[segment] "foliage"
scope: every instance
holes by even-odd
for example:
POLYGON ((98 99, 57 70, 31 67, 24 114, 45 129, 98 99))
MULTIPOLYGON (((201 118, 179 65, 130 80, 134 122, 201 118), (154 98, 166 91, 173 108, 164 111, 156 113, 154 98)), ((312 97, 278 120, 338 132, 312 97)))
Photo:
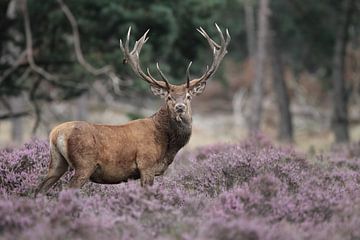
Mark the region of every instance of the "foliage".
MULTIPOLYGON (((111 0, 98 1, 94 0, 82 0, 78 1, 65 1, 73 13, 77 21, 80 32, 81 43, 85 58, 95 67, 100 67, 111 64, 122 77, 133 76, 129 68, 122 65, 123 57, 119 48, 119 38, 125 38, 128 27, 132 26, 132 33, 131 46, 147 29, 151 29, 149 35, 150 39, 142 51, 141 56, 144 68, 149 67, 156 77, 155 63, 159 62, 164 72, 174 83, 185 82, 185 71, 188 63, 193 60, 192 73, 198 75, 204 70, 211 53, 206 42, 196 30, 200 25, 216 38, 218 37, 213 22, 217 22, 224 28, 236 23, 228 15, 228 9, 234 12, 242 7, 233 0, 222 1, 218 0, 204 1, 199 0, 173 1, 135 1, 123 0, 115 2, 111 0)), ((35 61, 41 66, 50 72, 59 76, 61 81, 55 84, 56 88, 64 89, 56 97, 60 99, 65 99, 77 96, 90 88, 91 84, 96 78, 90 74, 78 64, 75 57, 71 27, 56 1, 41 1, 27 0, 32 29, 33 45, 35 52, 35 61), (81 85, 80 90, 74 87, 81 85)), ((24 29, 22 17, 20 11, 15 19, 7 19, 4 14, 3 24, 0 24, 1 31, 0 36, 1 41, 0 51, 5 55, 14 49, 23 50, 25 45, 24 29), (10 43, 13 49, 8 49, 10 43)), ((5 81, 0 83, 0 95, 17 95, 21 91, 30 91, 37 74, 31 74, 27 80, 23 81, 20 77, 26 69, 26 64, 21 66, 5 81)), ((133 91, 144 89, 146 84, 140 81, 134 81, 133 91)), ((4 58, 0 63, 0 70, 6 70, 11 63, 4 58)), ((48 84, 54 86, 54 82, 48 83, 44 82, 40 87, 45 89, 44 95, 47 95, 48 84)), ((233 28, 232 34, 237 34, 243 28, 233 28)), ((3 3, 5 11, 10 2, 7 1, 3 3)), ((35 97, 42 99, 40 95, 35 97)), ((109 78, 104 80, 109 82, 109 78)))
MULTIPOLYGON (((115 2, 111 0, 98 1, 94 0, 66 1, 75 16, 79 26, 82 48, 85 58, 97 68, 109 64, 122 76, 133 76, 129 69, 122 64, 123 58, 119 49, 119 39, 124 38, 129 26, 133 27, 132 43, 144 33, 147 29, 151 29, 149 36, 150 40, 145 46, 142 52, 143 67, 148 67, 156 74, 154 62, 159 61, 165 73, 175 82, 183 82, 185 78, 185 70, 188 63, 193 60, 192 73, 197 76, 203 71, 211 54, 205 40, 194 30, 201 26, 213 36, 217 35, 213 23, 217 22, 220 26, 229 28, 233 39, 229 52, 234 57, 242 59, 246 56, 246 39, 244 11, 244 0, 217 0, 205 1, 199 0, 169 1, 135 1, 123 0, 115 2)), ((301 1, 271 1, 271 10, 280 14, 272 14, 272 27, 276 30, 278 41, 290 64, 295 69, 305 69, 315 72, 326 72, 319 77, 328 76, 331 68, 335 31, 340 9, 339 1, 301 1)), ((88 89, 95 78, 78 64, 74 55, 71 26, 55 1, 41 1, 27 0, 33 35, 33 46, 37 63, 49 71, 60 76, 61 81, 54 85, 63 89, 64 84, 77 86, 81 82, 83 87, 79 89, 65 87, 66 91, 59 98, 73 97, 88 89)), ((3 1, 0 27, 1 31, 0 36, 1 41, 0 50, 4 56, 15 54, 14 49, 24 50, 25 44, 23 20, 20 11, 14 19, 7 18, 5 12, 11 1, 3 1)), ((0 95, 16 95, 23 91, 30 91, 36 75, 30 73, 29 80, 24 81, 20 77, 26 69, 26 64, 17 69, 6 81, 0 83, 0 95)), ((0 62, 0 69, 5 71, 9 66, 8 57, 4 57, 0 62)), ((353 20, 353 36, 357 35, 359 31, 356 16, 353 20)), ((134 90, 144 89, 145 84, 140 81, 134 81, 134 90)), ((45 89, 49 88, 43 83, 45 89)))
POLYGON ((40 140, 34 140, 17 149, 4 149, 0 151, 0 233, 2 239, 121 239, 320 239, 355 239, 360 237, 358 216, 360 212, 360 173, 359 143, 345 148, 333 150, 327 154, 307 157, 287 147, 274 147, 264 136, 257 136, 235 145, 221 144, 204 147, 191 152, 184 152, 175 161, 165 176, 157 177, 153 187, 141 188, 138 180, 116 185, 103 185, 88 183, 80 190, 60 190, 70 176, 65 177, 47 196, 32 197, 33 190, 45 172, 49 156, 47 143, 40 140))
MULTIPOLYGON (((281 12, 281 14, 271 14, 271 21, 272 27, 276 34, 276 40, 281 47, 281 51, 286 58, 289 65, 298 73, 305 69, 311 73, 315 74, 318 79, 322 81, 322 85, 326 89, 330 87, 329 78, 333 69, 333 57, 337 26, 342 15, 342 1, 327 0, 325 1, 313 1, 309 0, 299 1, 288 1, 280 0, 278 1, 271 1, 271 6, 272 12, 276 13, 281 12)), ((358 24, 359 18, 358 14, 354 14, 355 16, 351 19, 352 30, 350 34, 355 40, 358 35, 360 29, 358 24)), ((353 12, 360 7, 355 3, 353 12)))

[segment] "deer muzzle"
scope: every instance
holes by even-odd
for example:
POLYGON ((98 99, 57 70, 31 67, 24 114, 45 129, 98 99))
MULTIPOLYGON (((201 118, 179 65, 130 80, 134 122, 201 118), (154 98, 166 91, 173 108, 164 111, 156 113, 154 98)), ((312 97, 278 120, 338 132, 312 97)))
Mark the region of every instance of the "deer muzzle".
POLYGON ((183 103, 178 103, 175 105, 175 109, 176 113, 180 113, 178 114, 183 113, 186 111, 186 105, 183 103))

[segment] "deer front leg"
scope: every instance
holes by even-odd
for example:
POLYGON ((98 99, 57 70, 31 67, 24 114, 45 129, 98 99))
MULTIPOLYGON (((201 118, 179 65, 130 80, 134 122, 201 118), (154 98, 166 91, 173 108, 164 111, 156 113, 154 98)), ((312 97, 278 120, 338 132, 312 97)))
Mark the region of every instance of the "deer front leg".
POLYGON ((145 170, 141 171, 140 169, 141 185, 143 187, 148 186, 152 186, 154 182, 155 173, 150 169, 150 170, 145 170))
POLYGON ((143 187, 148 185, 152 186, 154 182, 155 172, 154 166, 156 161, 151 158, 147 157, 138 157, 136 161, 138 169, 139 169, 141 181, 141 186, 143 187))

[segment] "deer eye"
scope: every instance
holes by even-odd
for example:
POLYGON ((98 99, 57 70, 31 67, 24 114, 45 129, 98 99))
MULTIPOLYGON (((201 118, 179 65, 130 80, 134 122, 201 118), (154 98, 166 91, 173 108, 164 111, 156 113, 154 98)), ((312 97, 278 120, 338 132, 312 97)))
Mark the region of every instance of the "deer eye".
POLYGON ((191 98, 193 97, 189 94, 187 94, 186 98, 189 100, 193 99, 191 98))
POLYGON ((169 95, 168 94, 167 100, 170 101, 172 100, 172 97, 169 95))

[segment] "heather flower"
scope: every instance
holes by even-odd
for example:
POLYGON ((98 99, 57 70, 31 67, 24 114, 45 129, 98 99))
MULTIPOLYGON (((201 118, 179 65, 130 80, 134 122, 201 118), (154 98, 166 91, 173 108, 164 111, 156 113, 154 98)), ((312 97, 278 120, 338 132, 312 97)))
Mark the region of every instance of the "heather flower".
POLYGON ((263 239, 267 240, 300 239, 356 239, 360 237, 359 227, 360 201, 360 177, 359 144, 354 144, 317 155, 306 156, 289 147, 276 147, 264 135, 258 135, 236 144, 216 144, 200 148, 190 152, 183 152, 177 157, 164 176, 157 177, 153 186, 144 188, 135 180, 115 185, 104 185, 88 183, 80 190, 67 189, 67 184, 72 173, 67 173, 46 196, 41 195, 34 199, 32 193, 46 172, 49 161, 49 147, 47 142, 35 139, 19 148, 7 148, 0 151, 0 239, 179 239, 263 239))

